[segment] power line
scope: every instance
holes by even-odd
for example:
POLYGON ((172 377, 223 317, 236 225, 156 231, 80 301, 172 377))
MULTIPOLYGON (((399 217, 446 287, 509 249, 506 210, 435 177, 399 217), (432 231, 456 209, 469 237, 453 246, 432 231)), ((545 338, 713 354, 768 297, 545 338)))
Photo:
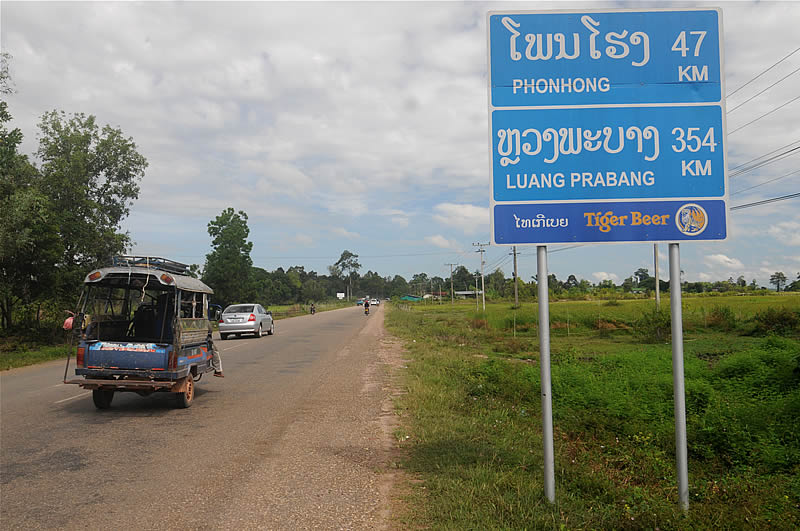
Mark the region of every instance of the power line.
POLYGON ((800 67, 782 78, 766 88, 754 95, 749 98, 735 107, 727 111, 727 114, 729 114, 741 107, 753 99, 762 94, 768 90, 781 82, 792 75, 800 71, 800 67))
POLYGON ((739 194, 776 181, 790 176, 795 174, 800 173, 800 170, 796 170, 794 171, 779 177, 774 178, 759 184, 734 192, 730 194, 731 196, 739 194))
POLYGON ((800 96, 796 96, 796 97, 768 112, 751 121, 728 133, 728 137, 729 136, 736 132, 768 115, 773 113, 791 103, 799 99, 800 99, 800 96))
POLYGON ((737 166, 728 170, 730 171, 734 171, 760 159, 772 154, 780 150, 788 147, 800 142, 800 139, 790 143, 758 157, 737 166))
POLYGON ((760 201, 735 206, 730 208, 731 211, 736 210, 752 207, 784 200, 791 199, 796 197, 800 197, 800 193, 796 193, 787 195, 760 201))
POLYGON ((734 91, 728 94, 726 97, 730 97, 754 81, 773 68, 785 60, 798 51, 800 51, 800 46, 762 72, 740 87, 734 91))
POLYGON ((770 158, 752 165, 739 171, 733 173, 728 177, 736 177, 767 165, 772 163, 797 154, 800 153, 800 146, 799 146, 776 155, 770 158))
POLYGON ((564 251, 585 246, 587 244, 578 244, 580 245, 575 245, 559 248, 552 251, 548 251, 548 253, 552 253, 564 251))

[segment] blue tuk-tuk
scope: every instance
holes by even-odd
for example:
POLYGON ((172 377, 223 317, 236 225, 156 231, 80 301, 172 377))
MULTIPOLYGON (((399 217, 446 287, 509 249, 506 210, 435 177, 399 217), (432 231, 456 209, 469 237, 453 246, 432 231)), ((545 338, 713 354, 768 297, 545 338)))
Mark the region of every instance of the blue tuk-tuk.
POLYGON ((189 274, 189 266, 159 257, 135 256, 114 257, 111 266, 97 269, 86 276, 78 311, 73 321, 73 333, 77 335, 76 365, 75 374, 83 378, 63 381, 93 390, 93 402, 100 410, 110 407, 115 392, 135 392, 143 396, 156 392, 168 392, 177 394, 179 407, 190 407, 195 397, 195 382, 212 369, 211 321, 218 317, 209 313, 209 299, 214 290, 189 274))

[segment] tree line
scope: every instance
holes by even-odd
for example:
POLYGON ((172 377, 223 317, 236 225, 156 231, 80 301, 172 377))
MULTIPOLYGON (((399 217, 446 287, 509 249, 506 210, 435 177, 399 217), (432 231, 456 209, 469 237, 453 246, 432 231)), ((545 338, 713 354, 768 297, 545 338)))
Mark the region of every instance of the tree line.
MULTIPOLYGON (((268 271, 253 265, 250 255, 252 243, 246 240, 249 234, 247 213, 229 207, 207 225, 212 240, 211 251, 207 256, 201 275, 202 280, 215 289, 214 300, 223 305, 247 301, 257 301, 266 306, 270 304, 301 304, 335 298, 339 292, 349 299, 363 296, 396 298, 406 295, 427 296, 451 298, 451 279, 419 272, 407 279, 399 275, 383 276, 371 270, 362 275, 358 255, 345 249, 337 261, 327 267, 327 275, 305 270, 305 266, 295 266, 268 271)), ((548 275, 548 287, 552 296, 559 298, 584 298, 590 295, 603 298, 626 296, 649 296, 655 289, 656 280, 646 268, 640 268, 618 285, 609 279, 594 284, 571 274, 563 282, 554 274, 548 275)), ((727 281, 705 282, 683 282, 682 289, 689 293, 704 293, 751 292, 761 289, 754 279, 749 283, 741 276, 735 280, 731 277, 727 281)), ((500 268, 485 276, 484 283, 487 296, 492 299, 514 299, 514 277, 508 278, 500 268)), ((465 266, 461 265, 454 269, 452 277, 452 290, 456 292, 475 292, 479 271, 470 272, 465 266)), ((517 280, 517 296, 523 300, 535 300, 537 293, 537 283, 535 275, 527 282, 522 279, 517 280)), ((771 280, 778 290, 786 284, 785 274, 776 273, 771 280)), ((800 291, 800 273, 797 280, 784 289, 800 291)), ((669 292, 669 282, 659 279, 659 290, 669 292)))

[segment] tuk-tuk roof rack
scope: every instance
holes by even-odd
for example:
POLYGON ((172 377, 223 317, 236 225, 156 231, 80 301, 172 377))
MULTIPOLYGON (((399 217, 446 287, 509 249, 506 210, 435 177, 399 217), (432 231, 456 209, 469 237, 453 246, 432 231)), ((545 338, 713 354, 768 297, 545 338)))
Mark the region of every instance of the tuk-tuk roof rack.
POLYGON ((160 257, 146 256, 120 255, 112 258, 112 266, 121 267, 147 267, 175 274, 188 275, 190 270, 190 266, 182 263, 160 257))

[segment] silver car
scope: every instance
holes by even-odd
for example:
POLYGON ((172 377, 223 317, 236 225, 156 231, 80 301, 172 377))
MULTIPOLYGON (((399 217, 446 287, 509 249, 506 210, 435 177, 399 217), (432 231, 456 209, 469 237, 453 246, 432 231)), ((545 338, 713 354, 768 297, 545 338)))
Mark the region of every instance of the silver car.
POLYGON ((231 335, 252 334, 256 337, 261 337, 265 332, 269 335, 273 335, 275 330, 273 319, 271 312, 266 310, 259 304, 235 304, 227 307, 223 312, 219 320, 219 330, 221 339, 225 340, 231 335))

